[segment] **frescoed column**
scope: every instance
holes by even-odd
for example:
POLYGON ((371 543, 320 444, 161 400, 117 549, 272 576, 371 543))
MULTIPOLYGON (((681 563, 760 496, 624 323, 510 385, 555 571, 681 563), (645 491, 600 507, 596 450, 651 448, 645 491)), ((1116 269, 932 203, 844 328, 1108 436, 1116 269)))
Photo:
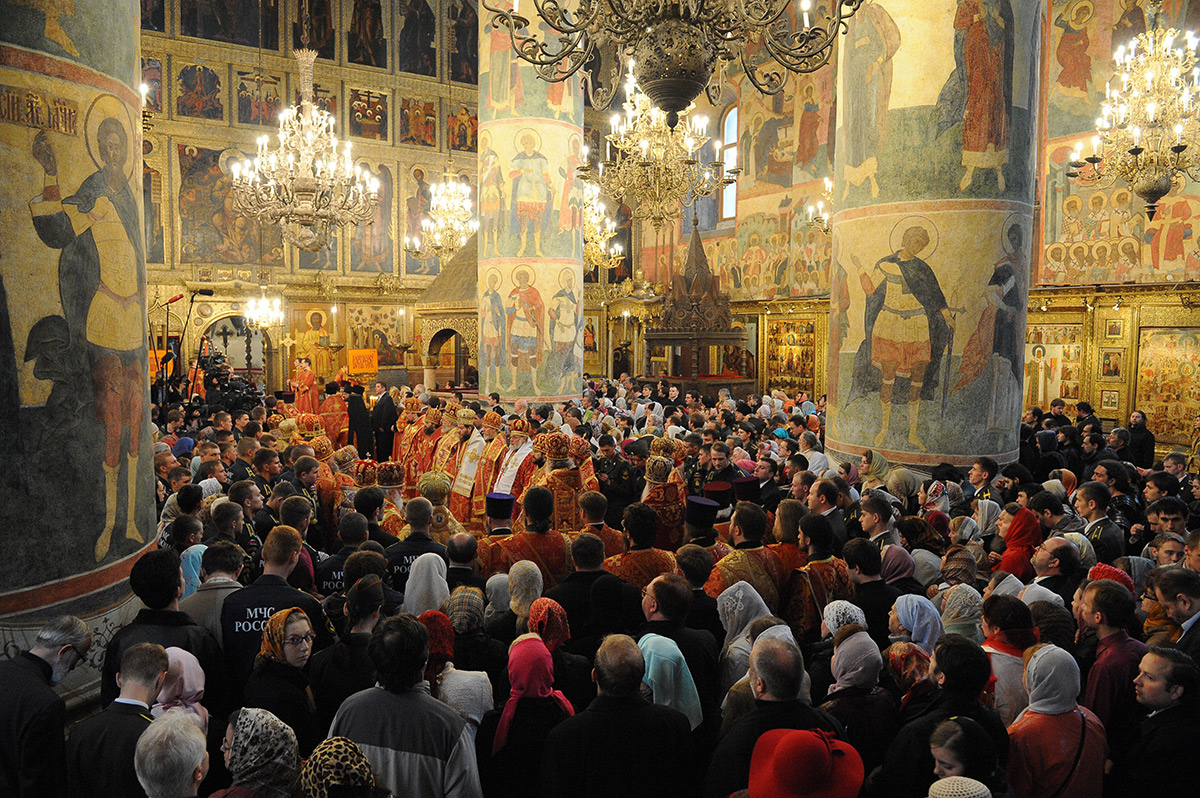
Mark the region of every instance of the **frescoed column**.
POLYGON ((839 96, 853 100, 839 103, 835 158, 827 446, 836 457, 857 459, 868 448, 892 461, 926 468, 943 461, 963 465, 982 453, 1006 462, 1016 458, 1021 410, 1025 317, 1029 282, 1035 181, 1037 84, 1044 5, 1032 0, 892 0, 885 5, 868 0, 854 17, 840 51, 839 96))
MULTIPOLYGON (((36 9, 16 6, 0 28, 0 141, 4 167, 0 221, 0 447, 9 459, 0 476, 4 501, 0 504, 0 627, 7 655, 28 644, 41 619, 63 613, 79 614, 103 636, 130 612, 127 576, 136 556, 154 541, 156 512, 148 401, 148 378, 139 79, 139 13, 137 4, 119 0, 93 0, 71 4, 43 4, 36 9)), ((71 676, 78 687, 96 674, 83 668, 71 676)), ((89 660, 98 667, 101 657, 97 646, 89 660)))
POLYGON ((480 14, 479 59, 479 227, 478 240, 479 359, 480 393, 499 392, 506 402, 518 398, 557 400, 578 396, 581 388, 583 347, 582 189, 574 171, 582 162, 583 105, 580 82, 575 78, 553 84, 540 80, 532 67, 513 54, 508 30, 491 26, 487 16, 480 14))

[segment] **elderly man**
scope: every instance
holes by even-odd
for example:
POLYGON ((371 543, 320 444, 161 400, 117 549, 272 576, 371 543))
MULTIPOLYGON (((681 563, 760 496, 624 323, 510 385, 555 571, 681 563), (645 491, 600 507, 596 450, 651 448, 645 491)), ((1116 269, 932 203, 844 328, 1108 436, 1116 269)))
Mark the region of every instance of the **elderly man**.
POLYGON ((476 428, 477 414, 469 408, 459 409, 456 415, 458 441, 451 456, 451 463, 447 465, 446 471, 453 479, 448 505, 450 512, 462 523, 466 524, 470 520, 473 510, 473 495, 476 488, 476 477, 487 442, 481 432, 476 428))
POLYGON ((210 762, 204 733, 201 729, 197 716, 182 708, 175 708, 170 710, 149 727, 137 741, 134 757, 134 764, 138 781, 149 798, 189 798, 197 795, 200 784, 208 773, 210 762))
POLYGON ((1079 582, 1078 573, 1082 561, 1078 548, 1071 540, 1060 537, 1050 537, 1036 548, 1032 557, 1032 563, 1036 577, 1033 581, 1060 596, 1063 600, 1064 607, 1070 608, 1079 582))

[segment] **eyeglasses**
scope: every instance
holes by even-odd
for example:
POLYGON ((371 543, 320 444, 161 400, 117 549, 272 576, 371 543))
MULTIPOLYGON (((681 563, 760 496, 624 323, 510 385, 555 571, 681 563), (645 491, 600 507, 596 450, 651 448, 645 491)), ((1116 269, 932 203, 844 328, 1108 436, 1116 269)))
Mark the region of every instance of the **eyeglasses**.
POLYGON ((1141 599, 1153 602, 1158 602, 1158 598, 1155 594, 1148 592, 1142 594, 1141 599))
POLYGON ((289 636, 284 639, 284 644, 295 647, 299 647, 303 645, 311 645, 315 639, 315 634, 311 633, 301 636, 289 636))
POLYGON ((232 741, 227 739, 223 739, 220 746, 220 750, 224 753, 228 753, 232 747, 232 741))

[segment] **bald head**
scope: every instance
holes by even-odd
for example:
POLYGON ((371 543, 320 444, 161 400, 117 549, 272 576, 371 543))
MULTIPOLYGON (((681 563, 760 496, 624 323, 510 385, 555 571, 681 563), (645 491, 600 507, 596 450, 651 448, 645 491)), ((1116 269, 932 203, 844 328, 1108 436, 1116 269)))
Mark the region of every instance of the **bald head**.
POLYGON ((802 655, 798 647, 790 641, 777 638, 760 638, 754 644, 751 654, 749 672, 751 685, 757 699, 762 700, 787 701, 795 699, 799 694, 802 682, 804 668, 802 655))
POLYGON ((593 677, 601 694, 622 697, 629 697, 638 694, 645 671, 645 661, 637 644, 631 636, 620 634, 606 636, 596 654, 593 677))
POLYGON ((471 566, 476 558, 477 548, 477 540, 471 535, 463 531, 452 536, 447 543, 447 555, 451 563, 455 565, 471 566))

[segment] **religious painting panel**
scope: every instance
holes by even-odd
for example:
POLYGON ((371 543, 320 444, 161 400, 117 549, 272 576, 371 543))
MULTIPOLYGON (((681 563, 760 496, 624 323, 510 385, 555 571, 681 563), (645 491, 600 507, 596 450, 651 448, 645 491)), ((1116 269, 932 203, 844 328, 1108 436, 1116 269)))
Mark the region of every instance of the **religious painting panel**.
POLYGON ((1112 54, 1119 44, 1125 43, 1146 28, 1144 3, 1133 0, 1052 0, 1049 13, 1051 24, 1043 56, 1048 66, 1046 98, 1048 131, 1051 138, 1080 134, 1094 130, 1099 104, 1104 98, 1106 85, 1113 73, 1112 54))
POLYGON ((479 22, 477 0, 449 0, 449 12, 451 19, 448 45, 450 52, 449 60, 450 80, 475 85, 479 81, 478 67, 479 22))
POLYGON ((398 306, 362 305, 351 305, 346 308, 350 349, 372 349, 376 351, 379 366, 404 366, 404 353, 412 344, 406 340, 405 317, 404 309, 398 306))
POLYGON ((710 347, 709 360, 711 370, 721 376, 751 379, 757 378, 758 344, 759 323, 757 315, 736 315, 732 317, 731 329, 737 331, 744 330, 746 334, 745 346, 728 346, 710 347))
POLYGON ((768 390, 784 390, 791 396, 802 390, 811 395, 814 389, 816 362, 816 323, 814 319, 774 318, 767 316, 767 366, 766 381, 768 390))
POLYGON ((176 117, 184 117, 212 121, 226 121, 226 96, 224 76, 211 67, 201 64, 187 64, 177 70, 174 93, 176 117))
POLYGON ((219 4, 208 0, 180 0, 180 31, 182 35, 219 42, 273 50, 278 50, 279 12, 280 3, 263 0, 222 0, 219 4))
MULTIPOLYGON (((339 116, 337 86, 336 82, 329 86, 314 81, 313 92, 313 102, 330 114, 337 120, 339 116)), ((294 104, 299 105, 301 101, 299 87, 294 90, 294 104)))
POLYGON ((440 28, 438 16, 440 5, 426 0, 404 0, 398 4, 397 65, 399 72, 432 77, 437 74, 439 39, 438 32, 440 28))
POLYGON ((347 336, 344 320, 338 317, 345 315, 334 311, 334 306, 318 303, 294 303, 290 306, 289 325, 289 340, 283 343, 290 343, 293 374, 296 368, 295 360, 307 360, 320 386, 334 378, 345 363, 344 355, 347 336))
POLYGON ((509 33, 502 27, 488 25, 479 38, 480 96, 487 99, 480 109, 481 123, 504 119, 538 118, 571 120, 582 106, 584 92, 578 79, 572 79, 548 83, 540 80, 532 68, 522 68, 523 63, 512 53, 509 33))
POLYGON ((583 366, 585 371, 592 373, 603 368, 603 362, 601 356, 602 348, 600 344, 601 326, 600 315, 596 313, 585 313, 583 317, 584 321, 583 336, 583 366))
POLYGON ((833 298, 828 359, 829 433, 834 451, 845 453, 864 444, 910 462, 940 462, 939 457, 962 459, 977 455, 981 441, 989 441, 989 451, 1016 452, 1018 440, 1010 420, 1020 416, 1026 296, 1016 289, 1029 271, 1023 250, 1013 245, 1029 235, 1028 205, 1014 203, 1007 208, 962 209, 931 203, 909 205, 905 212, 843 218, 837 225, 831 294, 833 298))
POLYGON ((166 32, 166 17, 165 12, 166 0, 140 0, 141 22, 141 30, 159 33, 166 32))
MULTIPOLYGON (((422 223, 430 218, 429 213, 432 198, 431 183, 436 180, 434 168, 427 166, 420 165, 411 167, 404 182, 403 193, 404 200, 403 211, 403 235, 406 243, 423 235, 422 223)), ((430 258, 423 261, 412 254, 405 253, 405 273, 414 276, 436 276, 440 271, 440 263, 438 258, 430 258)))
POLYGON ((1101 381, 1110 382, 1119 382, 1124 380, 1127 376, 1125 348, 1100 347, 1099 351, 1097 379, 1101 381))
POLYGON ((1119 412, 1119 403, 1120 391, 1113 389, 1101 390, 1101 397, 1100 412, 1115 414, 1119 412))
POLYGON ((439 115, 437 98, 401 97, 398 122, 397 139, 398 143, 434 148, 437 148, 437 131, 439 115))
POLYGON ((1082 358, 1083 326, 1076 324, 1031 324, 1026 327, 1025 338, 1024 384, 1023 403, 1025 407, 1037 407, 1048 413, 1050 401, 1060 397, 1068 403, 1067 412, 1073 409, 1074 401, 1079 399, 1084 365, 1082 358))
POLYGON ((370 218, 355 226, 350 248, 350 272, 394 274, 396 269, 394 222, 395 214, 395 164, 376 164, 363 159, 357 163, 365 172, 367 177, 378 180, 378 204, 370 218))
POLYGON ((381 0, 342 0, 343 28, 346 32, 346 59, 348 63, 388 70, 388 45, 391 28, 393 3, 386 3, 381 0))
POLYGON ((244 66, 234 66, 233 71, 238 123, 243 125, 276 126, 283 102, 287 95, 285 77, 283 73, 265 71, 258 67, 244 66))
MULTIPOLYGON (((797 81, 790 79, 785 90, 775 95, 765 95, 750 87, 740 92, 738 111, 739 130, 737 143, 740 165, 743 171, 738 177, 738 197, 743 198, 785 191, 793 182, 793 165, 799 156, 796 136, 799 132, 794 115, 795 94, 797 81)), ((816 160, 816 154, 805 151, 804 157, 811 162, 816 160)), ((719 130, 715 135, 720 138, 719 130)))
POLYGON ((163 114, 165 93, 164 90, 164 66, 167 62, 167 57, 160 55, 143 54, 141 61, 141 82, 146 86, 147 91, 144 103, 144 109, 155 114, 163 114))
POLYGON ((142 144, 142 176, 144 252, 147 263, 160 264, 165 263, 164 228, 165 213, 163 172, 160 165, 165 162, 165 153, 158 152, 160 146, 156 137, 144 137, 142 144))
POLYGON ((330 235, 328 244, 314 252, 309 252, 296 248, 296 267, 300 272, 317 271, 337 271, 339 267, 339 260, 343 232, 339 231, 330 235))
POLYGON ((478 118, 476 108, 472 105, 461 103, 455 103, 450 106, 451 110, 447 117, 446 134, 448 143, 451 150, 473 153, 478 151, 478 118))
POLYGON ((337 37, 335 29, 334 0, 306 0, 298 5, 292 24, 292 49, 302 48, 306 33, 308 41, 307 47, 316 51, 319 59, 332 60, 336 59, 336 49, 337 37), (307 19, 303 16, 306 5, 309 15, 307 19))
POLYGON ((246 157, 244 153, 232 148, 224 150, 210 149, 193 144, 181 143, 177 145, 179 177, 179 229, 178 258, 180 263, 259 264, 273 266, 283 265, 283 247, 281 234, 277 226, 258 222, 242 216, 235 210, 232 189, 231 160, 246 157))
POLYGON ((389 140, 390 130, 389 108, 390 92, 385 90, 348 87, 348 126, 350 134, 355 137, 385 142, 389 140))
POLYGON ((1200 412, 1200 380, 1197 373, 1200 368, 1200 328, 1140 328, 1139 333, 1138 361, 1134 406, 1144 412, 1160 444, 1183 445, 1188 443, 1196 417, 1200 412))

